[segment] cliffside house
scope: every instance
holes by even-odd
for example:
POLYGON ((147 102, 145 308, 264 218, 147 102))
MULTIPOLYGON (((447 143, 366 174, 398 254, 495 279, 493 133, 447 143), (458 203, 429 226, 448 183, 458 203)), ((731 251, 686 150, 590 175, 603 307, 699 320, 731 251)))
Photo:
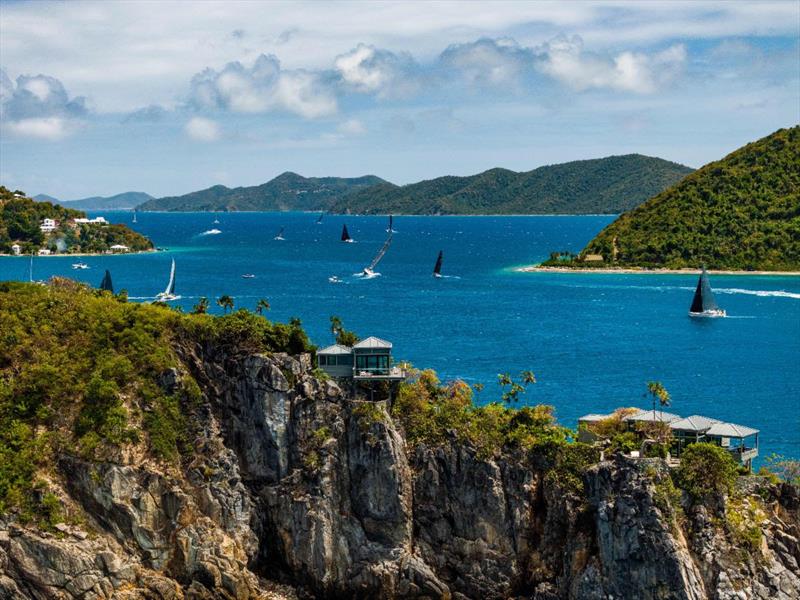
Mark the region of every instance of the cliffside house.
POLYGON ((40 230, 44 233, 50 233, 54 231, 58 226, 58 222, 50 218, 46 218, 42 220, 40 226, 40 230))
MULTIPOLYGON (((758 456, 758 438, 759 430, 699 415, 693 415, 684 418, 675 414, 650 409, 637 412, 622 418, 628 425, 629 430, 640 433, 638 424, 660 422, 668 425, 672 433, 670 448, 670 455, 674 458, 679 458, 685 448, 693 443, 702 442, 715 444, 726 449, 736 461, 748 468, 752 467, 752 460, 758 456)), ((589 443, 600 440, 593 430, 597 423, 615 416, 611 414, 590 414, 579 418, 579 431, 578 440, 589 443)))
POLYGON ((373 336, 370 336, 351 347, 335 344, 322 349, 317 352, 319 367, 333 377, 351 379, 355 381, 400 381, 405 379, 407 375, 405 371, 399 367, 393 365, 391 353, 392 343, 373 336))
POLYGON ((15 243, 11 247, 12 254, 16 255, 20 255, 21 253, 21 247, 20 245, 15 243))

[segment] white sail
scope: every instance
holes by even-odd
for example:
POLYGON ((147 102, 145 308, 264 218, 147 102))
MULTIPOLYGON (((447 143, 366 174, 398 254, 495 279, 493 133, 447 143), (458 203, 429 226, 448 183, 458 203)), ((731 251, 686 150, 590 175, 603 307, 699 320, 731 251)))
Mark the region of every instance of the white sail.
POLYGON ((163 294, 166 296, 170 296, 174 295, 175 283, 175 274, 176 266, 175 261, 173 258, 172 261, 169 282, 163 294))

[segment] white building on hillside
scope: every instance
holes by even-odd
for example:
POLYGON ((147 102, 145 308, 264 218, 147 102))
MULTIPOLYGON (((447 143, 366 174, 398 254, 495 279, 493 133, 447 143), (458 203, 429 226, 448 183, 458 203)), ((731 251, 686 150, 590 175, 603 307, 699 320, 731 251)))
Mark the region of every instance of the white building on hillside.
POLYGON ((49 233, 55 230, 58 226, 58 222, 52 219, 45 218, 40 225, 40 230, 44 233, 49 233))
POLYGON ((74 223, 79 224, 109 224, 103 216, 99 216, 92 219, 84 218, 78 218, 74 219, 74 223))
POLYGON ((20 255, 21 253, 21 247, 20 245, 15 243, 11 247, 12 253, 15 255, 20 255))

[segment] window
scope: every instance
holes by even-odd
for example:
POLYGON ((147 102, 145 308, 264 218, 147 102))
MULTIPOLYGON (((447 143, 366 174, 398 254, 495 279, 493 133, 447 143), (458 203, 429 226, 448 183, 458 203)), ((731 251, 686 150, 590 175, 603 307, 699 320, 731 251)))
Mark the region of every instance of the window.
POLYGON ((329 358, 325 355, 318 355, 318 361, 320 366, 327 366, 327 358, 329 358))

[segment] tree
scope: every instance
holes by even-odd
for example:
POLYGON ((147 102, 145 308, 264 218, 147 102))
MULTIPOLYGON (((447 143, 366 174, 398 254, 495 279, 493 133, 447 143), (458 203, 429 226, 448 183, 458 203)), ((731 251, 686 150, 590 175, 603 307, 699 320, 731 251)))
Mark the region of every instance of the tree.
POLYGON ((357 343, 361 339, 353 332, 345 329, 340 318, 337 316, 330 316, 331 327, 331 331, 334 336, 336 343, 345 346, 351 347, 357 343))
POLYGON ((222 295, 217 301, 218 305, 223 308, 226 313, 230 310, 232 310, 234 306, 234 300, 231 296, 227 295, 222 295))
POLYGON ((498 374, 498 382, 503 390, 502 400, 507 403, 515 402, 519 399, 519 395, 525 392, 525 388, 530 384, 536 382, 536 378, 532 371, 521 371, 521 378, 522 384, 514 381, 508 373, 498 374), (504 389, 508 387, 508 390, 504 389))
POLYGON ((681 486, 696 500, 701 500, 710 495, 729 494, 733 492, 737 476, 737 465, 728 451, 717 445, 701 442, 692 444, 683 451, 680 465, 677 471, 677 476, 681 486))
POLYGON ((270 304, 267 300, 262 298, 263 299, 259 299, 256 305, 256 309, 255 309, 258 314, 262 314, 265 310, 267 311, 271 309, 270 304))
POLYGON ((663 421, 663 408, 666 406, 670 406, 671 402, 671 397, 667 390, 660 382, 652 381, 647 383, 648 393, 647 395, 651 396, 653 404, 653 412, 655 413, 657 400, 660 404, 662 421, 663 421))
POLYGON ((209 306, 209 301, 207 297, 204 296, 199 299, 198 303, 193 306, 192 313, 195 314, 206 314, 208 310, 209 306))

